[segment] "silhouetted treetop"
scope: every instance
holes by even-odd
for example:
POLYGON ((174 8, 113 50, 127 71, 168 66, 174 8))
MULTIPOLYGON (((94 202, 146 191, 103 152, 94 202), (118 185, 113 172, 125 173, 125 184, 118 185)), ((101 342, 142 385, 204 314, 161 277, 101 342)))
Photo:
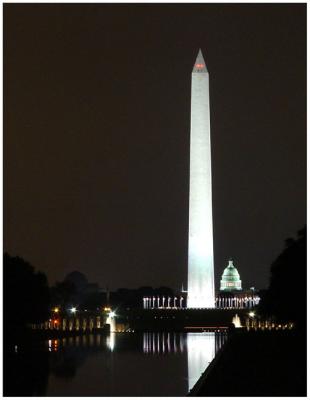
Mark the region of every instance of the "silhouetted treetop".
POLYGON ((38 270, 36 273, 34 267, 20 257, 13 257, 6 253, 4 255, 3 270, 4 306, 4 322, 5 326, 22 326, 29 323, 37 323, 45 321, 49 316, 49 301, 50 303, 49 290, 46 275, 38 270))
POLYGON ((290 238, 285 241, 285 247, 283 251, 271 265, 271 274, 269 288, 263 294, 259 309, 262 314, 266 315, 273 316, 280 322, 293 321, 299 326, 305 326, 306 322, 306 232, 306 226, 298 232, 297 239, 290 238))

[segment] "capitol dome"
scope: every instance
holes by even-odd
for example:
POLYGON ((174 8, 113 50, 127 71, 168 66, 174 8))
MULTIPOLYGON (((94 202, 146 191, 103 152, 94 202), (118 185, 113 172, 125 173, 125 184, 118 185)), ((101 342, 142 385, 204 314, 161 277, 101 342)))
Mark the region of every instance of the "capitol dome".
POLYGON ((220 282, 220 290, 223 291, 227 291, 242 290, 240 276, 237 269, 235 267, 232 260, 229 260, 228 266, 225 269, 222 275, 222 278, 220 282))

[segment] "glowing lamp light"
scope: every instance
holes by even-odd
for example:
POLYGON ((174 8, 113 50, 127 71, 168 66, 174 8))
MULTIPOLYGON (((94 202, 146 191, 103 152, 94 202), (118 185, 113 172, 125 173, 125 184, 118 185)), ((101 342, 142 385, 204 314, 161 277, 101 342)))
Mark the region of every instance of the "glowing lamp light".
POLYGON ((111 311, 109 314, 110 319, 111 318, 114 318, 116 315, 114 311, 111 311))
POLYGON ((252 317, 256 316, 255 315, 255 313, 253 312, 249 312, 249 316, 252 317))
POLYGON ((200 69, 204 68, 204 64, 201 64, 197 63, 196 66, 196 68, 200 69))
POLYGON ((77 311, 76 307, 73 307, 70 309, 71 313, 75 313, 77 311))
POLYGON ((57 307, 55 307, 53 311, 56 313, 60 312, 59 311, 59 308, 57 307))

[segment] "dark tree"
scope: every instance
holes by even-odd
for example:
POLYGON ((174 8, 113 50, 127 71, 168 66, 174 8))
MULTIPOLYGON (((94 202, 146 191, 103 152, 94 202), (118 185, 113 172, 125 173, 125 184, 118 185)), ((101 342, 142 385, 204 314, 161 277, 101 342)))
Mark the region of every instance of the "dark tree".
POLYGON ((46 276, 41 272, 35 272, 34 267, 19 257, 12 257, 6 253, 4 254, 3 273, 4 313, 4 325, 5 329, 10 329, 24 327, 28 324, 43 322, 49 318, 49 307, 50 303, 49 290, 46 276))
POLYGON ((279 322, 294 321, 298 327, 305 328, 306 324, 306 231, 306 227, 299 231, 297 239, 290 238, 286 240, 286 245, 283 251, 273 263, 271 267, 271 275, 269 288, 262 294, 262 299, 259 306, 259 312, 265 316, 273 316, 279 322))
POLYGON ((157 289, 155 289, 156 294, 159 296, 173 297, 174 296, 174 292, 171 288, 163 286, 162 286, 157 289))
POLYGON ((84 299, 82 303, 79 304, 82 309, 86 309, 90 311, 96 311, 97 309, 101 309, 105 304, 106 306, 106 293, 104 292, 91 292, 93 293, 85 294, 84 299))
POLYGON ((116 307, 143 308, 143 297, 147 296, 151 297, 156 296, 163 297, 161 296, 169 297, 167 296, 174 297, 174 292, 171 288, 165 287, 154 288, 146 286, 136 289, 120 288, 115 292, 111 292, 111 306, 116 307))
POLYGON ((77 303, 78 299, 77 300, 78 295, 76 287, 72 282, 68 281, 64 281, 62 282, 56 282, 55 287, 54 285, 51 289, 51 302, 53 306, 59 306, 64 309, 68 308, 66 307, 71 307, 72 305, 77 303))

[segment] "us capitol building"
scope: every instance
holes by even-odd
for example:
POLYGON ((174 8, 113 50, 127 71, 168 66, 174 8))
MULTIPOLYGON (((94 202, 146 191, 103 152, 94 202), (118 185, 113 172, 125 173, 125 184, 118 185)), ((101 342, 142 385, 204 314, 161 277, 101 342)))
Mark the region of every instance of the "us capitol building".
POLYGON ((215 299, 215 308, 251 308, 258 304, 260 299, 255 288, 251 288, 247 290, 242 290, 242 282, 240 278, 240 275, 237 269, 234 265, 232 259, 230 259, 226 268, 225 268, 220 281, 220 289, 215 299))
MULTIPOLYGON (((234 265, 232 259, 230 259, 227 266, 224 270, 220 282, 219 290, 216 295, 214 307, 218 309, 243 309, 247 308, 250 309, 256 306, 261 301, 257 291, 254 287, 247 289, 242 289, 242 282, 240 278, 240 275, 237 269, 234 265)), ((186 295, 187 291, 182 290, 180 295, 174 297, 156 296, 143 298, 143 309, 182 309, 187 308, 187 297, 186 295)))

